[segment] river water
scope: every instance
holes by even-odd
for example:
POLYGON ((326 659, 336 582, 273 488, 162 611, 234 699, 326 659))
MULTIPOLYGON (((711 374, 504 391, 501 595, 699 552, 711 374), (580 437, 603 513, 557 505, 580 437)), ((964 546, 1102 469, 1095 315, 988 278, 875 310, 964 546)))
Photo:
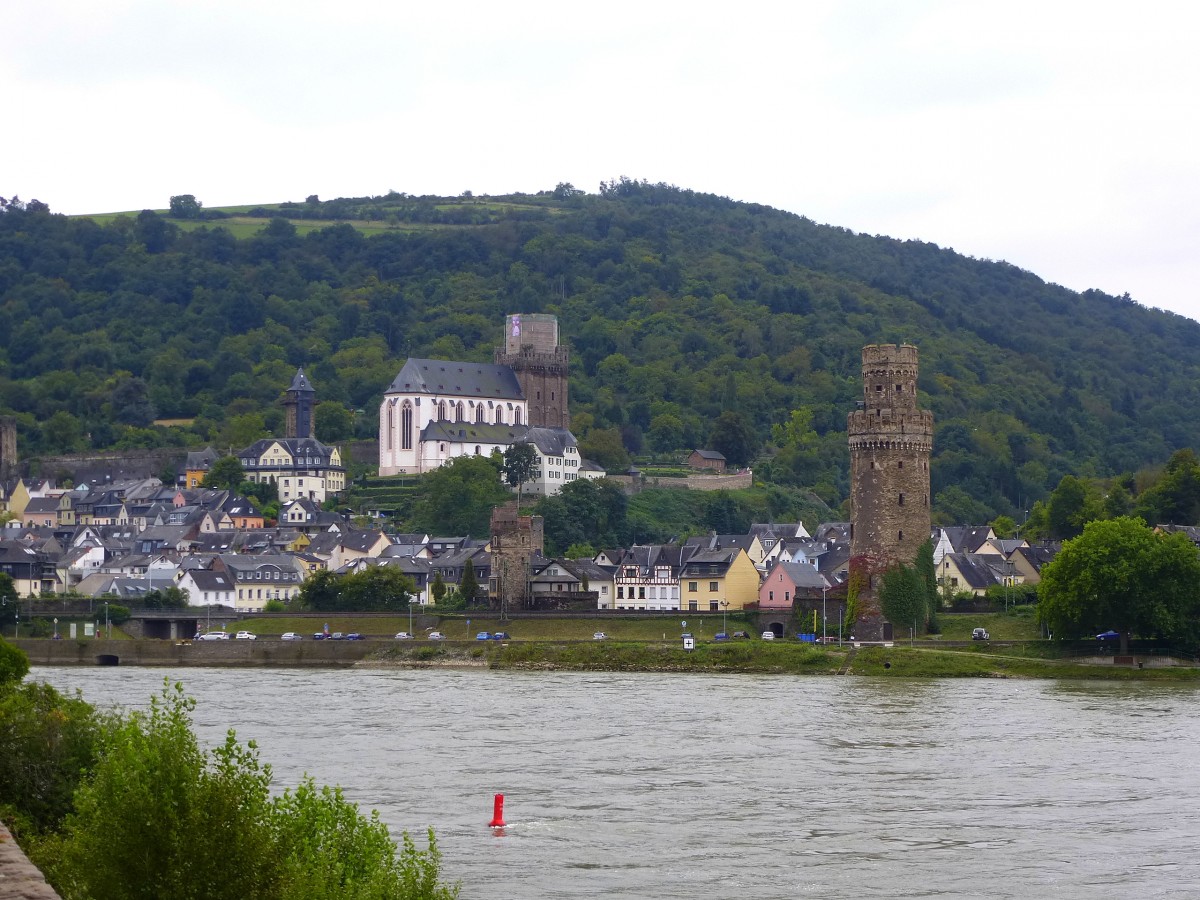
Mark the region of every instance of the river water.
POLYGON ((142 707, 169 674, 199 700, 194 721, 203 740, 214 744, 233 726, 242 740, 255 739, 282 788, 309 772, 321 783, 338 783, 361 806, 378 809, 395 834, 405 828, 421 841, 427 825, 437 831, 446 878, 461 881, 463 898, 624 898, 1194 897, 1200 889, 1200 816, 1197 812, 1198 691, 1179 685, 1020 680, 899 680, 862 678, 403 670, 289 670, 36 667, 32 676, 100 703, 142 707), (488 826, 495 792, 505 793, 507 827, 495 833, 488 826))

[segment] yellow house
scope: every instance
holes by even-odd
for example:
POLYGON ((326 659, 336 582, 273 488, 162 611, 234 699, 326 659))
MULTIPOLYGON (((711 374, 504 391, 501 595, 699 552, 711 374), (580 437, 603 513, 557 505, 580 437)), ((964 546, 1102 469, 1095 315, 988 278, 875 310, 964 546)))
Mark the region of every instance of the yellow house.
POLYGON ((726 547, 721 549, 700 550, 689 557, 680 573, 680 608, 687 611, 716 612, 740 610, 757 601, 760 581, 759 573, 746 551, 738 547, 726 547))
POLYGON ((208 447, 201 451, 189 451, 185 463, 185 489, 196 489, 200 487, 213 463, 219 458, 219 454, 210 447, 208 447))
POLYGON ((325 445, 313 438, 282 438, 261 440, 238 453, 247 481, 258 483, 275 482, 281 504, 300 499, 307 499, 319 504, 345 489, 345 475, 339 448, 325 445))

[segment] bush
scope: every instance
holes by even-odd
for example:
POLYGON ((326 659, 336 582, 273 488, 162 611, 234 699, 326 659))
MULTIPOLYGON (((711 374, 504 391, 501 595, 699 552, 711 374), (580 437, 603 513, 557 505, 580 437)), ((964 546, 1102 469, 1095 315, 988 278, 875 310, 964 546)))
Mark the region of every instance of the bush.
POLYGON ((0 796, 4 818, 22 838, 58 828, 73 806, 72 795, 96 761, 103 729, 108 721, 81 699, 64 697, 48 685, 34 682, 23 685, 0 698, 0 796))
POLYGON ((28 673, 29 667, 28 656, 23 652, 0 637, 0 692, 3 692, 20 683, 28 673))
POLYGON ((271 768, 261 763, 255 743, 239 744, 231 730, 223 744, 210 751, 202 750, 192 730, 190 715, 196 703, 168 680, 148 711, 134 711, 107 732, 93 778, 76 790, 75 807, 59 837, 39 843, 36 859, 65 900, 102 897, 154 900, 161 898, 295 900, 457 897, 457 888, 438 885, 440 858, 431 834, 428 852, 419 852, 406 834, 400 852, 375 813, 365 817, 334 788, 317 789, 310 780, 276 798, 271 798, 271 768))

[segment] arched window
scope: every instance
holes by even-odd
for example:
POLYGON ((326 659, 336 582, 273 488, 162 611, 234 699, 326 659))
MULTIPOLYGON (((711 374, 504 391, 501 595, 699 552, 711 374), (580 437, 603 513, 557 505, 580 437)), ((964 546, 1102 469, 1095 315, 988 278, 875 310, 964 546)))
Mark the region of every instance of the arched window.
POLYGON ((411 450, 413 447, 413 408, 409 402, 405 401, 401 411, 401 448, 405 450, 411 450))
POLYGON ((456 406, 456 414, 455 421, 460 422, 466 421, 465 416, 465 409, 463 404, 460 400, 456 406))
POLYGON ((388 402, 386 418, 387 449, 392 451, 394 443, 394 403, 388 402))
POLYGON ((481 455, 481 449, 480 445, 476 445, 475 448, 474 452, 477 456, 481 455))
POLYGON ((521 410, 519 407, 514 409, 514 424, 518 425, 522 424, 522 417, 521 410))
POLYGON ((447 421, 447 411, 446 402, 443 400, 438 402, 438 421, 447 421))
POLYGON ((476 423, 481 424, 485 423, 484 414, 484 409, 482 404, 478 404, 476 408, 476 423))
POLYGON ((498 407, 495 410, 495 424, 503 424, 503 413, 502 408, 498 407))

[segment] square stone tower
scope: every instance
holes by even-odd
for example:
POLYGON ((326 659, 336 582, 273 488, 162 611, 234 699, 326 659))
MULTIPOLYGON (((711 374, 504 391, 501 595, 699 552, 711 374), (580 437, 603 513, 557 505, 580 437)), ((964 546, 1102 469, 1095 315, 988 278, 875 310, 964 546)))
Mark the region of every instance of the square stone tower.
POLYGON ((520 515, 514 503, 493 508, 491 520, 491 575, 489 590, 492 605, 497 606, 504 612, 532 605, 528 589, 533 555, 544 552, 544 524, 541 516, 520 515))
POLYGON ((494 351, 494 364, 510 366, 517 379, 526 399, 530 426, 539 427, 569 428, 568 391, 569 351, 559 341, 557 317, 547 314, 513 314, 506 317, 505 323, 504 346, 494 351))
POLYGON ((918 348, 909 344, 866 345, 862 351, 864 401, 847 419, 851 462, 851 564, 864 565, 871 576, 859 593, 859 619, 854 636, 864 640, 884 639, 884 624, 876 593, 878 576, 894 563, 914 564, 919 546, 931 536, 929 461, 932 449, 933 413, 917 408, 918 348))

